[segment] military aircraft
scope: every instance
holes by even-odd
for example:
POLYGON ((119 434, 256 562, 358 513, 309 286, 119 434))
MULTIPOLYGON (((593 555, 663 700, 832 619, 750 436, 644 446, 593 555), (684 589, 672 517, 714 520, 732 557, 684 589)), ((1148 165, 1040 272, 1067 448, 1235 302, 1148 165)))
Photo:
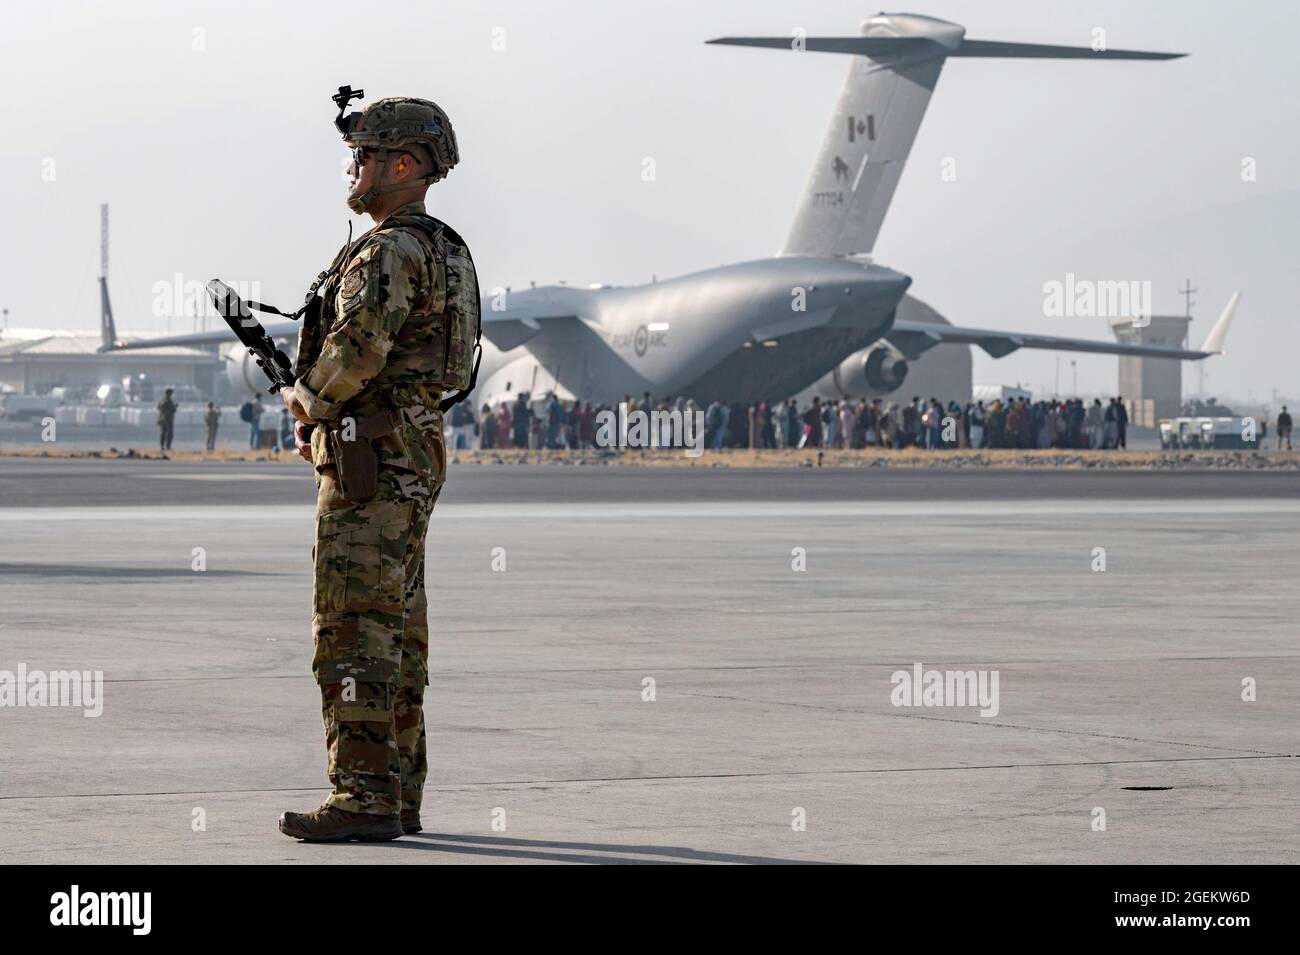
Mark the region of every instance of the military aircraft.
MULTIPOLYGON (((963 26, 920 15, 880 14, 863 22, 858 37, 723 37, 708 43, 851 55, 851 67, 783 249, 775 257, 733 264, 638 286, 577 288, 563 285, 492 291, 482 299, 484 350, 473 407, 553 392, 560 398, 614 402, 626 395, 689 396, 700 402, 780 400, 816 384, 825 396, 880 396, 902 386, 909 361, 943 343, 976 344, 996 358, 1025 347, 1199 360, 1219 352, 1236 304, 1235 296, 1200 350, 973 329, 936 322, 932 310, 908 294, 911 278, 875 262, 870 254, 943 65, 949 57, 1127 60, 1169 60, 1184 54, 1053 46, 966 39, 963 26)), ((243 389, 260 388, 260 374, 243 353, 231 353, 230 378, 243 389)), ((116 343, 115 348, 222 341, 219 332, 116 343)), ((293 334, 294 325, 268 325, 271 335, 293 334)))

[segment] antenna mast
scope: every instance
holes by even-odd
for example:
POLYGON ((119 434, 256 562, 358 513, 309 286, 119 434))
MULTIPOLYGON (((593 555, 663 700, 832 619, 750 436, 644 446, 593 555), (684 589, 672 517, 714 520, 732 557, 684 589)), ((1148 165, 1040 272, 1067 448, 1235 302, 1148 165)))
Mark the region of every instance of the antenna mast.
MULTIPOLYGON (((1183 295, 1185 299, 1185 317, 1191 320, 1191 310, 1195 302, 1192 295, 1199 290, 1191 286, 1191 281, 1189 277, 1185 282, 1184 286, 1178 289, 1179 294, 1183 295)), ((1205 361, 1197 362, 1198 378, 1198 395, 1203 400, 1205 396, 1205 361)))

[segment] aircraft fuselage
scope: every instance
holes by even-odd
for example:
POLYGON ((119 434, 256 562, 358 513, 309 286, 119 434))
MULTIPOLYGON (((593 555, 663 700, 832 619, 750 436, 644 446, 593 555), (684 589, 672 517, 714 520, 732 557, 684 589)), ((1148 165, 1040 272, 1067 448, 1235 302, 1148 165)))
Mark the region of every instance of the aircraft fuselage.
MULTIPOLYGON (((522 344, 567 395, 596 402, 615 401, 627 394, 682 395, 701 401, 748 401, 783 398, 828 372, 848 352, 877 340, 888 330, 898 303, 910 283, 909 277, 864 260, 808 257, 783 257, 738 263, 640 286, 579 289, 555 285, 486 297, 483 304, 485 336, 505 350, 490 363, 500 368, 514 360, 513 347, 522 344), (507 317, 518 314, 542 317, 515 320, 507 317)), ((486 376, 481 400, 502 400, 504 387, 488 368, 486 376)), ((536 378, 513 369, 510 392, 536 389, 536 378)))

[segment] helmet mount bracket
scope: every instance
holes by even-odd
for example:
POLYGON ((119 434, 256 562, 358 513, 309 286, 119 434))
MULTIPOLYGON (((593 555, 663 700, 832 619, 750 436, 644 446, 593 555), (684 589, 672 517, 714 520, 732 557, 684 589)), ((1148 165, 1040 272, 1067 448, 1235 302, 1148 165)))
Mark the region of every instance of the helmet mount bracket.
POLYGON ((336 128, 346 137, 349 133, 354 122, 351 117, 344 119, 344 113, 351 101, 363 99, 365 90, 353 90, 349 85, 339 87, 337 93, 330 98, 340 108, 335 121, 336 128))

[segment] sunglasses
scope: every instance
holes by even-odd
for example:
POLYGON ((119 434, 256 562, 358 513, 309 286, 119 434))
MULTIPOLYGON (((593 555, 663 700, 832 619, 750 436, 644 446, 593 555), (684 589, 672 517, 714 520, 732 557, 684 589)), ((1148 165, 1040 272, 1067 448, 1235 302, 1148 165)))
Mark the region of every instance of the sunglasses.
MULTIPOLYGON (((375 152, 373 149, 358 146, 351 149, 351 156, 359 171, 375 152)), ((411 157, 417 167, 424 165, 427 160, 423 160, 417 156, 412 155, 411 157)))

